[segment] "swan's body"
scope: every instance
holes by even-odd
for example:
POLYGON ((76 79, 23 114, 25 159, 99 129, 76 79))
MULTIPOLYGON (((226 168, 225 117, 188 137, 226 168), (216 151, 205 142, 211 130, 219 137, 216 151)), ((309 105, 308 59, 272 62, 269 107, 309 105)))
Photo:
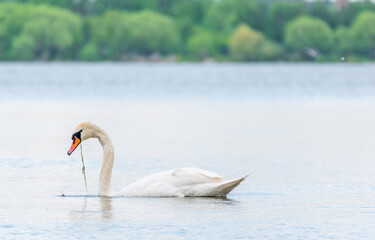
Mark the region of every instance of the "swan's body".
POLYGON ((177 197, 182 197, 186 196, 193 197, 218 197, 225 196, 244 179, 244 177, 227 181, 224 181, 218 174, 195 168, 178 168, 153 174, 139 180, 120 190, 116 195, 121 196, 159 196, 168 197, 172 196, 177 197))
POLYGON ((117 192, 113 192, 111 188, 111 179, 114 157, 114 149, 111 141, 107 133, 99 127, 89 122, 85 122, 77 125, 76 132, 72 138, 74 141, 72 147, 68 152, 69 156, 79 144, 82 141, 92 138, 98 138, 103 148, 103 159, 99 181, 99 196, 131 196, 154 197, 220 197, 226 196, 231 190, 240 184, 247 176, 230 180, 223 180, 218 174, 197 168, 180 168, 161 172, 150 175, 135 182, 117 192))

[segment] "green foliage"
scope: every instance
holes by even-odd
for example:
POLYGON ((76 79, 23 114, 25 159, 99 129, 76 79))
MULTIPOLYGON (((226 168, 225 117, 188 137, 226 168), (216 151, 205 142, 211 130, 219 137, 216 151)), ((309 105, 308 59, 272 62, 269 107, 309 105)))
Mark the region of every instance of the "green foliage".
POLYGON ((127 20, 129 13, 120 11, 110 10, 100 17, 92 17, 87 19, 87 23, 89 30, 89 37, 90 41, 82 50, 80 55, 84 60, 89 60, 88 55, 97 56, 102 59, 117 59, 121 57, 125 52, 129 50, 129 45, 130 37, 128 33, 130 25, 127 20))
POLYGON ((85 60, 92 61, 101 59, 99 57, 97 45, 91 42, 89 43, 87 43, 81 50, 79 55, 80 59, 85 60))
POLYGON ((342 54, 346 54, 352 51, 354 47, 354 43, 353 43, 350 29, 349 29, 345 27, 341 26, 334 32, 334 38, 335 48, 338 53, 342 54))
POLYGON ((10 3, 0 4, 0 38, 0 50, 4 59, 18 59, 22 60, 43 59, 64 58, 82 39, 82 21, 80 16, 74 14, 69 11, 44 5, 39 6, 10 3))
POLYGON ((196 27, 193 34, 189 38, 187 45, 188 52, 193 55, 197 59, 204 59, 208 57, 213 57, 227 53, 226 52, 226 37, 206 29, 198 27, 196 27))
POLYGON ((96 0, 94 3, 93 7, 92 7, 94 12, 100 14, 104 12, 108 9, 112 9, 125 10, 133 11, 142 9, 142 3, 145 1, 139 0, 128 0, 124 1, 112 0, 96 0))
POLYGON ((307 16, 301 16, 296 19, 292 21, 286 26, 285 37, 285 44, 291 48, 301 52, 307 48, 311 48, 319 51, 326 52, 330 50, 332 46, 333 42, 333 34, 330 28, 326 23, 319 19, 313 17, 307 16))
POLYGON ((34 56, 34 51, 37 45, 37 44, 33 38, 25 34, 20 35, 14 39, 13 44, 13 53, 16 58, 22 60, 33 60, 34 56))
POLYGON ((30 12, 27 5, 12 3, 0 3, 0 59, 9 59, 12 54, 11 47, 13 39, 21 32, 23 25, 27 20, 29 18, 30 12))
POLYGON ((238 21, 238 16, 236 13, 234 5, 232 4, 230 0, 225 0, 221 1, 218 1, 213 3, 213 4, 207 11, 205 15, 204 21, 204 25, 209 29, 213 30, 214 31, 219 31, 228 34, 233 30, 238 21))
POLYGON ((265 38, 261 33, 252 29, 244 24, 239 25, 231 36, 229 40, 229 47, 232 57, 237 60, 244 61, 251 61, 268 60, 275 59, 280 55, 282 50, 276 44, 272 43, 265 38))
POLYGON ((175 3, 172 8, 171 13, 174 19, 176 19, 177 26, 180 32, 183 39, 187 39, 192 32, 193 27, 197 24, 200 24, 202 21, 204 16, 204 12, 207 6, 207 1, 197 0, 182 1, 180 0, 175 3))
POLYGON ((283 41, 285 27, 287 23, 298 16, 303 14, 307 11, 306 7, 303 2, 291 1, 287 1, 278 1, 271 5, 269 9, 268 14, 267 35, 273 39, 277 41, 283 41))
POLYGON ((12 49, 15 58, 25 60, 30 57, 30 53, 32 53, 33 58, 40 59, 45 59, 45 60, 57 58, 64 58, 66 53, 82 40, 82 21, 80 17, 66 10, 41 5, 37 7, 31 8, 31 12, 23 26, 20 35, 12 42, 12 49), (22 49, 28 53, 26 54, 22 53, 22 49), (23 47, 21 43, 27 43, 23 47))
POLYGON ((244 23, 250 26, 255 29, 259 30, 263 30, 267 27, 265 25, 263 9, 262 10, 263 5, 260 3, 263 1, 251 0, 227 0, 232 6, 233 11, 237 16, 238 21, 237 19, 236 25, 239 23, 244 23))
MULTIPOLYGON (((165 14, 170 14, 174 3, 178 1, 175 0, 141 0, 142 3, 143 1, 143 8, 148 9, 159 12, 165 14)), ((178 0, 181 1, 183 0, 178 0)))
POLYGON ((132 50, 138 53, 143 54, 150 54, 154 52, 169 53, 177 50, 179 46, 180 40, 177 28, 172 18, 152 11, 146 10, 141 12, 131 15, 127 20, 129 27, 129 32, 130 40, 129 45, 132 50))
POLYGON ((319 0, 312 3, 309 9, 309 15, 320 19, 327 23, 330 27, 335 28, 339 23, 338 24, 339 19, 338 17, 339 13, 336 6, 334 5, 328 5, 328 7, 326 2, 322 0, 319 0))
POLYGON ((159 52, 163 54, 172 53, 178 49, 180 41, 179 34, 176 25, 170 17, 149 10, 133 13, 124 12, 111 10, 106 12, 102 17, 96 17, 92 18, 87 22, 90 26, 90 31, 92 35, 90 37, 91 41, 84 48, 81 53, 81 57, 84 59, 96 58, 97 57, 105 59, 121 59, 128 54, 135 54, 148 55, 154 52, 159 52))
MULTIPOLYGON (((364 11, 356 18, 353 24, 349 27, 339 27, 335 32, 335 48, 338 53, 345 54, 355 54, 358 56, 365 55, 374 57, 375 43, 375 24, 374 26, 375 18, 375 12, 369 11, 364 11)), ((363 58, 362 56, 358 59, 363 58)))
POLYGON ((153 53, 181 55, 183 59, 197 59, 214 58, 220 60, 233 59, 251 61, 281 59, 299 60, 305 56, 319 52, 319 56, 313 58, 318 61, 336 59, 338 54, 348 56, 353 60, 374 57, 375 52, 375 4, 369 0, 352 2, 340 10, 334 2, 323 0, 311 1, 289 0, 130 0, 123 1, 111 0, 0 0, 0 60, 53 60, 57 59, 108 60, 116 60, 131 59, 135 56, 147 56, 153 53), (284 47, 290 51, 283 51, 284 47))
POLYGON ((124 1, 116 0, 102 0, 90 1, 86 0, 87 9, 93 9, 93 13, 102 13, 110 9, 115 10, 137 11, 141 10, 146 9, 157 11, 166 14, 170 14, 175 3, 176 2, 181 2, 185 0, 128 0, 124 1))
POLYGON ((351 31, 352 37, 352 41, 355 42, 355 50, 356 50, 361 53, 370 53, 374 55, 375 55, 374 50, 375 52, 375 12, 369 11, 365 11, 360 14, 357 18, 352 26, 351 31))
POLYGON ((348 26, 353 23, 353 22, 361 12, 372 10, 370 11, 375 11, 375 4, 370 1, 357 1, 355 2, 350 2, 346 8, 342 9, 339 13, 337 17, 338 20, 340 25, 348 26))

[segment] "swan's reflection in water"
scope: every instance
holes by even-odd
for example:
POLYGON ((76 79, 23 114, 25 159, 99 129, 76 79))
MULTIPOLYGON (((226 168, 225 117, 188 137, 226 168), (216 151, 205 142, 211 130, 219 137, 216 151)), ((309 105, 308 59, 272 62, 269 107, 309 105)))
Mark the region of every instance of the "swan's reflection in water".
POLYGON ((75 206, 80 202, 78 209, 70 210, 70 219, 73 221, 83 222, 97 219, 108 220, 115 220, 116 216, 123 216, 125 215, 137 222, 148 221, 143 217, 156 212, 159 216, 163 216, 167 217, 173 215, 182 215, 186 211, 200 211, 210 209, 213 211, 221 211, 227 208, 242 208, 241 202, 233 199, 227 198, 198 197, 198 198, 191 197, 179 198, 162 198, 158 197, 152 198, 130 197, 110 197, 88 196, 70 196, 72 201, 75 202, 75 206))
POLYGON ((98 197, 100 198, 100 202, 102 213, 102 218, 105 219, 111 219, 112 217, 112 198, 110 197, 98 197))
POLYGON ((197 207, 201 207, 205 205, 212 205, 210 206, 217 205, 234 205, 239 203, 238 201, 225 197, 186 197, 182 198, 156 198, 159 199, 168 199, 163 201, 168 201, 168 204, 170 204, 176 207, 184 206, 197 207))
MULTIPOLYGON (((70 215, 71 219, 75 221, 83 221, 99 217, 103 219, 112 219, 113 215, 112 212, 113 206, 112 208, 112 203, 113 199, 110 197, 88 196, 84 196, 82 206, 80 210, 71 210, 70 215)), ((76 197, 81 197, 79 196, 73 196, 76 197)))

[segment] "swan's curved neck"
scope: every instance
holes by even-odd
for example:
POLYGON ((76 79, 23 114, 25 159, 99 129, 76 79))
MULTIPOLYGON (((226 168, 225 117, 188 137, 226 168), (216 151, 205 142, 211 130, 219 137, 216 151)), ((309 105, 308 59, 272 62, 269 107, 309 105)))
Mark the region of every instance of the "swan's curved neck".
POLYGON ((114 159, 114 148, 111 140, 106 132, 99 128, 96 132, 97 137, 103 149, 103 159, 99 180, 99 193, 97 193, 101 196, 109 196, 112 194, 111 185, 111 178, 114 159))

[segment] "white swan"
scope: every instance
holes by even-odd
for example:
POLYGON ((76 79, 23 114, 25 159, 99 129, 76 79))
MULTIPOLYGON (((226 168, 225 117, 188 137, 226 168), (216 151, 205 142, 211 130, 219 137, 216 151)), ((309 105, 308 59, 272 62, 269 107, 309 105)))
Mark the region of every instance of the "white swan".
POLYGON ((72 136, 73 143, 68 152, 68 156, 74 151, 81 142, 91 138, 98 138, 103 148, 103 159, 99 181, 99 196, 132 196, 155 197, 222 197, 227 195, 230 191, 241 183, 247 176, 230 180, 223 180, 218 174, 200 169, 196 168, 180 168, 161 172, 150 175, 135 182, 117 192, 111 191, 111 179, 114 157, 114 149, 111 141, 107 133, 97 125, 89 122, 83 122, 76 127, 75 132, 72 136))

